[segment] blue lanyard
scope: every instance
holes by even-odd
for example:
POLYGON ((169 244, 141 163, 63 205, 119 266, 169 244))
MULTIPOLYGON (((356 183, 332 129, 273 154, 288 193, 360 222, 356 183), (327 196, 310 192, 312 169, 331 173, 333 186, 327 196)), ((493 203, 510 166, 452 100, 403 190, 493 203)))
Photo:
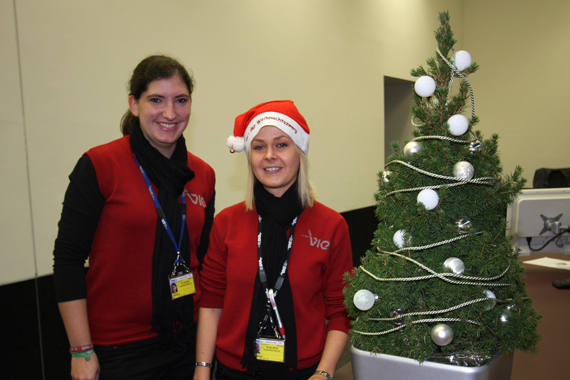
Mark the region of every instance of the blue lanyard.
POLYGON ((184 191, 181 196, 182 221, 179 240, 178 243, 176 241, 172 231, 167 221, 166 217, 162 208, 154 192, 151 184, 147 175, 145 171, 138 161, 135 155, 133 154, 134 158, 138 165, 150 194, 161 222, 165 229, 177 252, 177 257, 174 264, 183 264, 185 263, 183 259, 180 254, 181 244, 185 226, 186 226, 186 204, 185 202, 184 191))

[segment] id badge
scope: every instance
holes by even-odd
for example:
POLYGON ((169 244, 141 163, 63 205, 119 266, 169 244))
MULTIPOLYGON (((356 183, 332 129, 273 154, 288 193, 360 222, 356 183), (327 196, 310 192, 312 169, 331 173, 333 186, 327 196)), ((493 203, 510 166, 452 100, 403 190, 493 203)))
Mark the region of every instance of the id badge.
POLYGON ((285 346, 285 340, 267 337, 259 337, 256 341, 256 356, 257 360, 261 360, 275 362, 284 362, 285 346))
POLYGON ((169 276, 169 283, 171 294, 173 300, 182 297, 194 294, 196 291, 195 284, 192 272, 188 272, 180 275, 173 276, 169 276))

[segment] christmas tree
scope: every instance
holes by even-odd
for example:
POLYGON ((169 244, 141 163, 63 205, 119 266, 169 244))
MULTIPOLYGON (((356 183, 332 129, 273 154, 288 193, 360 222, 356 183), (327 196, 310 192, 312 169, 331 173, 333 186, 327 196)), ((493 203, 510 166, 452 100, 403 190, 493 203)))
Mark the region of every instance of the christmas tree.
POLYGON ((351 339, 355 347, 367 351, 411 358, 422 361, 452 354, 456 357, 463 355, 468 358, 468 365, 480 365, 500 351, 505 353, 517 350, 534 352, 539 339, 537 326, 540 319, 525 288, 523 268, 507 234, 506 210, 526 183, 519 166, 510 177, 503 175, 498 153, 498 135, 485 139, 474 127, 480 120, 475 116, 473 91, 467 77, 479 68, 467 51, 455 51, 448 11, 439 14, 440 27, 435 31, 438 49, 435 57, 427 60, 427 69, 421 66, 410 73, 417 78, 411 113, 414 126, 413 137, 402 148, 398 142, 392 142, 393 153, 378 176, 379 188, 375 195, 378 224, 370 249, 347 282, 345 290, 345 304, 352 318, 351 339), (462 114, 469 108, 472 112, 469 119, 462 114), (460 84, 453 87, 454 77, 460 84))

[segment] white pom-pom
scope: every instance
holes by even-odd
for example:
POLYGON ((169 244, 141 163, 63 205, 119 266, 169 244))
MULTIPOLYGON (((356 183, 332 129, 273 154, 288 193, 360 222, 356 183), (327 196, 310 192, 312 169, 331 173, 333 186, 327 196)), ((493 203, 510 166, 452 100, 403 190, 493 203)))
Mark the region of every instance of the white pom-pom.
POLYGON ((231 135, 227 138, 227 144, 228 148, 233 149, 234 142, 235 140, 235 136, 231 135))
POLYGON ((242 137, 236 137, 232 135, 227 138, 227 146, 231 149, 232 149, 236 152, 241 152, 244 150, 245 146, 244 138, 242 137))

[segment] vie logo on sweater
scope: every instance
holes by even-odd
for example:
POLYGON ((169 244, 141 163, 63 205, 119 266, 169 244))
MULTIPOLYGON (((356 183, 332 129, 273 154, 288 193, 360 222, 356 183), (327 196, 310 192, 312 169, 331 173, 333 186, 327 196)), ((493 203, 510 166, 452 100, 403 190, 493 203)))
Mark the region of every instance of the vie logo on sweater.
POLYGON ((188 200, 192 202, 193 204, 202 206, 202 207, 206 208, 207 205, 204 198, 201 195, 197 194, 193 194, 189 193, 185 188, 184 193, 184 194, 188 199, 188 200))
POLYGON ((323 250, 328 250, 330 246, 330 242, 326 240, 322 240, 316 237, 312 236, 311 230, 308 230, 309 235, 301 235, 301 236, 309 238, 310 242, 310 246, 317 247, 323 250))

